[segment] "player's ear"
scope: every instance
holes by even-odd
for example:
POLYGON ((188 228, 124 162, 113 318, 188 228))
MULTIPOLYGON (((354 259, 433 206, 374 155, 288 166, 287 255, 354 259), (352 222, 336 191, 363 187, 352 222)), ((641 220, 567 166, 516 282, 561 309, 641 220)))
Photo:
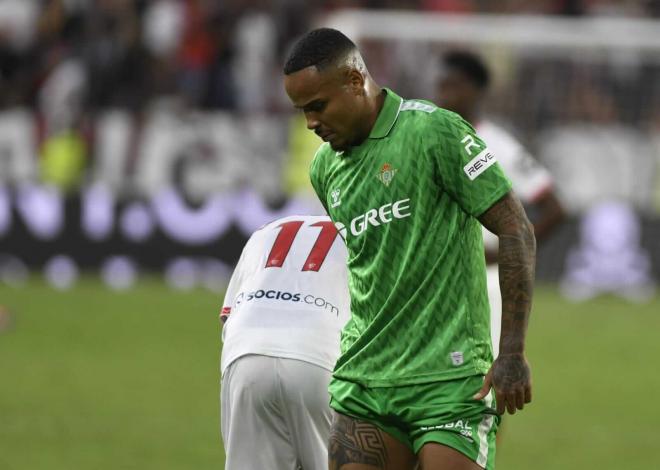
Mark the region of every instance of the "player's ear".
POLYGON ((364 84, 365 86, 365 78, 362 72, 355 68, 349 68, 347 71, 347 80, 348 86, 351 92, 358 96, 363 95, 365 92, 364 84))

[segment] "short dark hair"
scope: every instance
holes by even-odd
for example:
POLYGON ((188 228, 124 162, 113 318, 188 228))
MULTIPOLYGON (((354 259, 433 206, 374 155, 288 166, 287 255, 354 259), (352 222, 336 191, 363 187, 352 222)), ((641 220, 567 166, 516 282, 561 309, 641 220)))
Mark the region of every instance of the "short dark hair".
POLYGON ((444 55, 443 60, 444 65, 448 68, 455 69, 463 74, 479 88, 484 89, 488 88, 491 79, 489 70, 485 63, 477 54, 466 51, 450 51, 444 55))
POLYGON ((356 48, 356 45, 346 36, 338 30, 327 28, 321 28, 310 31, 298 40, 289 54, 284 66, 284 74, 288 75, 308 67, 313 66, 320 70, 340 59, 346 53, 356 48))

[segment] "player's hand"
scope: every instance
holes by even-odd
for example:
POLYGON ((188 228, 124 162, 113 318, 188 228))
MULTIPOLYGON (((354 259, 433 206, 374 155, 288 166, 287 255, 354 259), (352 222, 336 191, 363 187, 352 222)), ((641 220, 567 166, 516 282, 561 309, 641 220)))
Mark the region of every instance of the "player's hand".
POLYGON ((525 404, 530 403, 532 399, 532 393, 530 369, 526 359, 522 353, 515 353, 511 354, 501 354, 495 361, 484 379, 484 383, 481 389, 473 398, 479 400, 483 399, 489 392, 492 386, 495 392, 498 414, 504 414, 505 410, 511 414, 515 414, 516 410, 522 410, 525 404))

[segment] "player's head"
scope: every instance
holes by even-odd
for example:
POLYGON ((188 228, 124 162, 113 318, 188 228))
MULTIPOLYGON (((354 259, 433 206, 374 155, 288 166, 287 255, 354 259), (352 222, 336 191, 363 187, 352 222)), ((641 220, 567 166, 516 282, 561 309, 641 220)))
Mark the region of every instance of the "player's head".
POLYGON ((370 123, 365 118, 373 108, 374 88, 363 60, 355 44, 341 32, 327 28, 320 28, 307 33, 295 44, 286 61, 284 68, 286 91, 295 107, 303 111, 307 122, 307 127, 329 143, 336 150, 343 150, 358 143, 366 137, 370 129, 364 127, 370 123))
POLYGON ((464 51, 450 51, 442 57, 442 71, 438 82, 437 95, 438 104, 442 107, 458 113, 467 119, 472 117, 476 110, 490 83, 490 72, 480 57, 473 53, 464 51))

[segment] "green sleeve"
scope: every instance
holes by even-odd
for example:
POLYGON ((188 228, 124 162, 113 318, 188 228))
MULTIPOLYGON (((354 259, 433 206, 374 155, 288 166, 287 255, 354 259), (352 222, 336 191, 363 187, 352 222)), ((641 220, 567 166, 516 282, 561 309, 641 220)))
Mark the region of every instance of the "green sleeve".
POLYGON ((472 126, 456 114, 443 110, 438 110, 440 130, 433 133, 438 137, 433 152, 437 167, 439 182, 444 189, 461 207, 465 212, 475 217, 479 216, 488 209, 511 189, 511 183, 506 177, 496 160, 496 156, 489 150, 486 144, 476 133, 472 126))

